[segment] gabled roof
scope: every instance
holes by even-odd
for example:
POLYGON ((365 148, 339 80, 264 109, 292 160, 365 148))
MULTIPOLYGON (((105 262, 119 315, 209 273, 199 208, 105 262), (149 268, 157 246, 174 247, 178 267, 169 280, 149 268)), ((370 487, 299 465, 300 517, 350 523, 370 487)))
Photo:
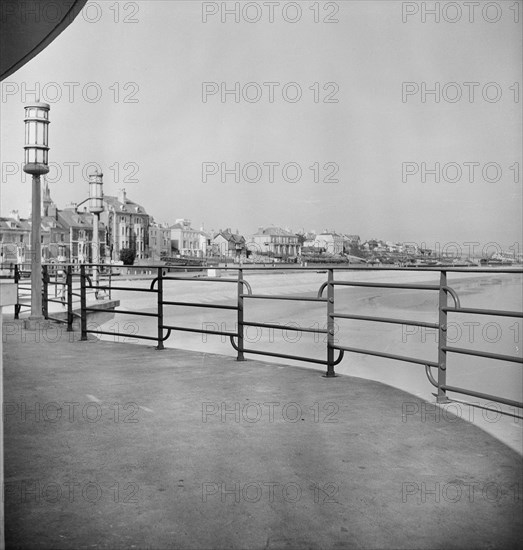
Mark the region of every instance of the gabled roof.
MULTIPOLYGON (((93 217, 90 213, 84 212, 76 213, 74 208, 69 208, 58 211, 58 221, 60 222, 61 226, 67 229, 71 227, 78 229, 92 229, 93 221, 93 217)), ((101 221, 98 228, 103 229, 104 225, 101 221)))
POLYGON ((49 230, 52 229, 56 229, 65 231, 69 229, 64 225, 63 220, 57 219, 53 216, 43 216, 41 223, 42 227, 49 230))
POLYGON ((234 244, 241 244, 245 243, 245 239, 242 235, 236 234, 234 234, 230 231, 226 230, 227 231, 222 231, 217 234, 214 238, 219 237, 217 236, 222 236, 225 240, 234 244))

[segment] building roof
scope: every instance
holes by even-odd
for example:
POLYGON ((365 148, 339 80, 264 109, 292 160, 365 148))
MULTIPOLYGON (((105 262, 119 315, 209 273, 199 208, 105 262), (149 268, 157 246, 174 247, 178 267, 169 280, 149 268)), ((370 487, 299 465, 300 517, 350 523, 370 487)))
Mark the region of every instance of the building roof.
POLYGON ((41 222, 42 227, 46 230, 56 229, 64 231, 68 231, 68 227, 63 223, 63 220, 57 219, 53 216, 43 216, 41 222))
POLYGON ((143 206, 137 203, 126 198, 124 203, 120 201, 118 197, 108 195, 104 195, 103 199, 106 204, 117 213, 148 215, 143 206))
POLYGON ((174 223, 176 224, 170 226, 169 229, 180 229, 186 232, 190 232, 198 235, 207 236, 205 232, 201 230, 198 230, 186 225, 184 225, 180 223, 174 223))
POLYGON ((335 232, 330 232, 326 231, 317 235, 316 237, 327 236, 329 236, 343 238, 343 236, 335 232))
MULTIPOLYGON (((58 220, 62 226, 66 229, 71 227, 79 229, 92 229, 93 221, 93 216, 87 212, 76 212, 74 208, 66 208, 66 209, 58 211, 58 220)), ((98 229, 103 229, 104 225, 101 221, 98 229)))
POLYGON ((241 244, 245 243, 245 238, 241 235, 232 233, 231 231, 227 230, 223 231, 220 231, 214 238, 219 237, 217 236, 222 236, 225 240, 234 244, 241 244))
POLYGON ((289 236, 296 237, 296 234, 292 232, 282 228, 274 226, 270 226, 265 228, 259 228, 258 232, 253 235, 261 235, 282 236, 289 236))
POLYGON ((31 227, 29 220, 23 219, 18 220, 14 218, 8 217, 0 217, 0 228, 2 231, 17 230, 21 230, 30 231, 31 227))

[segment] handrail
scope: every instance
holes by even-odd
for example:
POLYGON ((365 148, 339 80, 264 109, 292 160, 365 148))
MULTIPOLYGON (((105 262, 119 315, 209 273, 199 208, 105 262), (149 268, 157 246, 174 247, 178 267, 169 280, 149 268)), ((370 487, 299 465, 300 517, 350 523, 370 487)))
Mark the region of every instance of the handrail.
POLYGON ((444 310, 453 312, 457 313, 486 315, 510 317, 523 318, 523 313, 507 310, 493 310, 473 308, 453 308, 445 307, 444 310))
MULTIPOLYGON (((340 281, 334 281, 332 285, 339 286, 354 286, 365 287, 388 288, 392 288, 414 290, 439 290, 441 288, 447 292, 453 297, 456 307, 460 307, 459 298, 455 290, 450 287, 446 286, 441 287, 438 285, 409 284, 391 283, 375 283, 340 281)), ((323 283, 318 291, 318 297, 321 297, 324 289, 328 286, 328 283, 323 283)))
MULTIPOLYGON (((157 314, 155 313, 141 312, 129 310, 118 310, 114 309, 112 313, 121 314, 125 314, 129 315, 129 314, 141 316, 153 317, 157 317, 157 314)), ((88 311, 100 311, 98 308, 94 308, 88 307, 85 309, 88 311)))
POLYGON ((336 286, 350 286, 369 287, 388 288, 392 288, 414 290, 439 290, 439 285, 417 284, 398 283, 368 282, 344 281, 335 281, 332 283, 336 286))
POLYGON ((438 329, 440 324, 435 323, 416 321, 399 319, 379 317, 335 313, 332 317, 356 320, 374 321, 377 322, 397 324, 430 328, 438 329))
POLYGON ((198 307, 209 308, 222 309, 237 310, 237 306, 223 305, 215 304, 197 303, 177 301, 163 301, 164 306, 165 305, 181 306, 188 307, 198 307))
POLYGON ((276 329, 296 331, 297 332, 308 332, 318 334, 327 334, 329 330, 325 329, 318 329, 303 327, 295 327, 287 325, 284 325, 269 323, 244 322, 243 325, 246 326, 251 326, 255 327, 276 329))
POLYGON ((254 294, 250 295, 242 295, 242 297, 247 298, 259 299, 280 300, 299 301, 322 302, 326 302, 327 299, 322 298, 302 296, 282 295, 257 295, 254 294))
MULTIPOLYGON (((327 361, 319 359, 280 353, 274 352, 270 352, 250 349, 250 350, 244 348, 243 351, 248 353, 276 357, 289 359, 320 364, 327 365, 327 361)), ((234 335, 230 335, 230 340, 232 345, 235 350, 239 351, 239 347, 235 343, 233 339, 234 335)), ((337 360, 335 361, 334 366, 340 363, 343 357, 343 349, 341 352, 337 360)))
POLYGON ((163 327, 171 330, 200 333, 207 334, 211 334, 227 336, 237 336, 236 334, 229 331, 225 331, 215 330, 215 331, 204 329, 185 327, 169 325, 164 325, 163 327))
MULTIPOLYGON (((127 337, 131 335, 98 330, 90 330, 87 326, 87 312, 99 311, 86 302, 86 289, 152 293, 157 295, 157 308, 155 312, 149 312, 115 309, 114 313, 157 318, 157 335, 132 335, 135 338, 156 341, 158 350, 163 349, 163 342, 168 339, 173 331, 181 331, 229 336, 232 346, 237 352, 237 360, 242 361, 245 353, 316 363, 327 367, 326 377, 335 377, 334 367, 343 359, 345 352, 365 354, 400 361, 423 365, 428 380, 437 390, 437 402, 442 403, 449 401, 447 392, 460 393, 484 398, 523 408, 523 403, 446 384, 447 354, 452 353, 522 364, 522 358, 447 345, 448 314, 491 315, 510 318, 523 318, 523 313, 516 311, 461 307, 459 295, 447 282, 447 273, 523 274, 522 268, 469 268, 445 266, 424 267, 320 266, 307 266, 230 266, 227 271, 236 273, 236 277, 191 277, 171 274, 166 265, 146 266, 151 271, 158 270, 148 289, 129 286, 113 286, 111 265, 103 264, 67 264, 67 284, 68 330, 72 329, 73 312, 72 307, 73 296, 80 296, 80 311, 82 339, 87 339, 87 333, 117 335, 127 337), (338 344, 334 339, 335 330, 334 319, 343 319, 415 326, 438 330, 438 357, 437 361, 338 344), (432 322, 357 314, 335 310, 335 299, 334 290, 336 286, 438 291, 438 322, 432 322), (244 319, 244 303, 245 299, 294 301, 326 304, 326 328, 304 328, 278 323, 260 322, 244 319), (326 359, 298 356, 271 351, 244 348, 244 332, 247 327, 255 327, 327 335, 326 359), (322 282, 315 296, 288 294, 254 294, 250 283, 243 278, 245 274, 267 272, 314 272, 327 274, 327 281, 322 282), (169 281, 190 281, 204 284, 208 282, 237 283, 237 299, 235 305, 175 300, 164 300, 164 286, 169 281), (237 311, 237 327, 235 332, 224 330, 211 330, 164 323, 164 307, 193 307, 237 311), (414 272, 440 273, 439 284, 382 282, 370 281, 350 281, 337 279, 333 276, 342 272, 360 273, 377 271, 414 272), (109 283, 93 285, 87 271, 95 266, 109 267, 109 283), (78 276, 80 280, 80 293, 73 292, 73 281, 78 276), (447 302, 450 294, 455 305, 451 308, 447 302), (438 369, 437 380, 432 373, 432 369, 438 369)), ((43 265, 44 287, 51 286, 57 287, 63 283, 50 278, 48 274, 58 266, 52 263, 52 268, 43 265)), ((19 282, 24 271, 14 264, 13 271, 15 281, 19 282)), ((185 272, 201 271, 206 268, 200 266, 183 266, 185 272)), ((21 294, 15 308, 16 319, 21 307, 31 307, 21 302, 21 294)), ((46 289, 45 308, 50 301, 58 304, 59 300, 48 297, 46 289)))
POLYGON ((485 358, 489 358, 503 361, 523 363, 523 358, 512 356, 497 354, 475 350, 459 348, 445 346, 441 349, 446 352, 451 352, 461 354, 476 356, 485 358))
POLYGON ((400 361, 408 362, 417 364, 426 365, 433 367, 439 367, 438 363, 437 363, 423 359, 414 358, 395 354, 389 354, 389 353, 350 347, 344 346, 334 346, 335 349, 341 350, 354 353, 370 355, 381 357, 388 358, 400 361))
POLYGON ((501 397, 497 397, 496 399, 492 399, 492 395, 484 393, 457 387, 453 386, 446 385, 442 388, 447 391, 450 391, 484 399, 499 402, 515 408, 521 408, 522 404, 519 402, 501 397))

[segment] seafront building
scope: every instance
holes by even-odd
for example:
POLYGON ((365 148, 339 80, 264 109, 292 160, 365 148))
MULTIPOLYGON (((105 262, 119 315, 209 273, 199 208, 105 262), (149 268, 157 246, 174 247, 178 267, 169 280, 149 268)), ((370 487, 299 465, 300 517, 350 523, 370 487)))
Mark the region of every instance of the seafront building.
POLYGON ((361 240, 359 235, 347 235, 343 234, 344 240, 344 247, 346 252, 348 252, 352 249, 359 249, 361 245, 361 240))
POLYGON ((31 225, 29 220, 20 218, 18 211, 13 210, 8 217, 0 217, 0 263, 22 263, 26 261, 26 253, 30 247, 31 231, 31 225))
POLYGON ((170 237, 172 254, 179 254, 183 256, 199 257, 202 258, 207 255, 208 239, 206 233, 202 230, 197 230, 191 227, 191 220, 183 218, 184 219, 176 219, 175 224, 170 227, 170 237))
POLYGON ((100 221, 107 226, 107 241, 109 249, 109 257, 114 261, 119 261, 120 253, 123 249, 132 249, 136 255, 136 260, 141 260, 149 258, 149 229, 151 218, 143 206, 129 199, 125 189, 120 189, 117 196, 103 195, 104 210, 100 215, 100 221))
POLYGON ((343 236, 335 232, 328 232, 326 231, 316 236, 312 244, 314 249, 320 251, 324 251, 330 254, 342 254, 344 251, 344 246, 345 240, 343 236))
POLYGON ((214 255, 224 256, 231 258, 239 258, 246 255, 247 250, 245 238, 236 231, 236 233, 232 233, 231 229, 227 228, 225 231, 220 230, 212 239, 212 251, 214 255))
POLYGON ((171 252, 171 242, 170 235, 171 233, 169 224, 165 223, 156 223, 152 217, 149 226, 149 256, 152 261, 157 261, 164 257, 170 256, 171 252))
POLYGON ((271 256, 276 258, 295 257, 301 253, 301 246, 299 242, 299 236, 289 230, 274 226, 267 227, 259 227, 257 233, 253 234, 247 243, 247 249, 253 253, 271 256))
MULTIPOLYGON (((41 251, 42 261, 49 262, 60 258, 72 263, 87 263, 92 261, 93 223, 92 215, 85 209, 78 212, 75 204, 62 210, 58 209, 51 197, 47 183, 44 181, 42 196, 41 239, 41 251)), ((18 211, 12 211, 9 217, 0 218, 0 251, 2 263, 23 263, 29 261, 31 249, 31 219, 20 218, 18 211)), ((106 246, 106 229, 103 223, 99 226, 100 255, 104 258, 106 246)))
MULTIPOLYGON (((89 212, 85 211, 77 212, 75 207, 70 207, 58 212, 57 221, 57 228, 61 225, 66 228, 68 233, 65 247, 63 241, 53 242, 49 245, 49 254, 43 258, 47 261, 56 258, 55 251, 62 257, 73 263, 89 263, 94 261, 92 252, 93 234, 93 217, 89 212)), ((105 224, 99 223, 98 241, 100 248, 100 258, 105 258, 107 253, 106 241, 107 237, 105 224)))

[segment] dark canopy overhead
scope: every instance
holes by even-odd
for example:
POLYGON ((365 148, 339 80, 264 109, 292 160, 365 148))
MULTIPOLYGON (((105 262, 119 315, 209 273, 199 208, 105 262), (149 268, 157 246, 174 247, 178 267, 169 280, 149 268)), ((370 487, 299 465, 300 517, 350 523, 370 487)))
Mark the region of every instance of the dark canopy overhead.
POLYGON ((1 0, 0 7, 0 80, 4 79, 16 71, 45 48, 65 29, 70 25, 88 0, 1 0))

